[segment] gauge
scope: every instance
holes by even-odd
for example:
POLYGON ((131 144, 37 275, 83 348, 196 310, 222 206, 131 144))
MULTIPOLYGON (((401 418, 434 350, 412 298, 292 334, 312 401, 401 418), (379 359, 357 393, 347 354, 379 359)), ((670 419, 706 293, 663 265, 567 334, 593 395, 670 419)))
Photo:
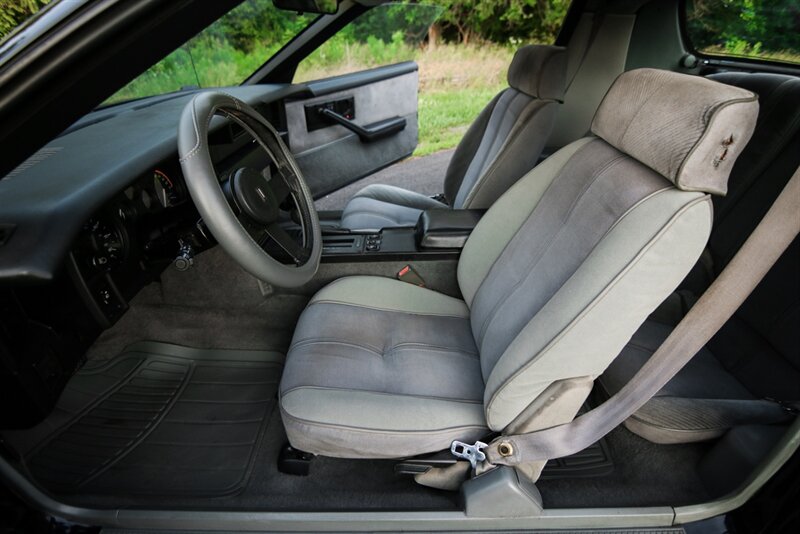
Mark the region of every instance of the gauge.
POLYGON ((152 204, 152 198, 150 194, 147 190, 143 189, 141 192, 141 201, 143 206, 148 210, 151 208, 152 204))
POLYGON ((176 205, 180 200, 180 194, 175 183, 167 174, 162 171, 156 169, 153 176, 155 193, 158 200, 164 208, 176 205))

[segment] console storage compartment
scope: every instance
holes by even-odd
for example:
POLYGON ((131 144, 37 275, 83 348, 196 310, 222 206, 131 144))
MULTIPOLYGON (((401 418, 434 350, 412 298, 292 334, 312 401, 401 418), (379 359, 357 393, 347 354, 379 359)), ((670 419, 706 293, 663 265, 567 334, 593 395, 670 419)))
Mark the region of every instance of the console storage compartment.
POLYGON ((432 209, 425 211, 421 214, 416 227, 418 241, 420 249, 461 249, 486 210, 466 210, 432 209))

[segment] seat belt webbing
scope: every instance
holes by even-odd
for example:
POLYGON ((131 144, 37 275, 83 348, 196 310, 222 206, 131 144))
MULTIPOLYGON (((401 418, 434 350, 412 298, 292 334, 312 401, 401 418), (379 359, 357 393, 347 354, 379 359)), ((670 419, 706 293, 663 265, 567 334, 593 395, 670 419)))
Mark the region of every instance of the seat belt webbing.
POLYGON ((619 425, 653 397, 710 339, 723 326, 749 295, 800 232, 800 168, 798 168, 764 217, 734 257, 648 361, 622 389, 601 405, 568 423, 532 433, 497 437, 485 450, 488 463, 498 465, 513 465, 568 456, 587 448, 619 425))

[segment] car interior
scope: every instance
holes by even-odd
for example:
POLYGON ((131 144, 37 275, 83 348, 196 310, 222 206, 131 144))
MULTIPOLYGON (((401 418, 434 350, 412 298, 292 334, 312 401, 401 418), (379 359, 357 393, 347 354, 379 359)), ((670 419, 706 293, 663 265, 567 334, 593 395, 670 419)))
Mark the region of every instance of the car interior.
POLYGON ((605 524, 661 526, 707 517, 704 506, 741 491, 797 447, 800 386, 800 246, 796 238, 735 314, 667 385, 601 439, 578 453, 506 466, 488 466, 482 448, 503 436, 532 433, 567 423, 612 399, 633 379, 734 257, 800 166, 800 68, 795 64, 714 57, 695 51, 685 30, 686 1, 573 1, 555 43, 520 46, 507 69, 507 86, 473 120, 449 161, 423 180, 439 189, 436 197, 414 191, 414 183, 360 182, 408 158, 418 145, 418 64, 405 62, 312 81, 292 82, 299 62, 333 35, 383 3, 344 0, 333 13, 320 15, 239 86, 181 91, 99 108, 82 116, 0 179, 0 456, 4 485, 57 502, 74 517, 142 518, 134 513, 189 511, 290 513, 394 513, 369 520, 442 519, 437 528, 506 528, 510 523, 459 524, 462 519, 560 517, 577 529, 581 517, 606 517, 605 524), (357 191, 337 210, 316 209, 321 199, 352 184, 357 191))

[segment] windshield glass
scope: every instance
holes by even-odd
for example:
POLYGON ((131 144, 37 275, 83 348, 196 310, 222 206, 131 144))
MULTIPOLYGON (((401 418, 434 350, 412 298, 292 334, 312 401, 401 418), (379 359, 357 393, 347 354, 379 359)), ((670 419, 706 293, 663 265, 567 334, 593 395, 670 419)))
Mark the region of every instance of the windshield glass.
POLYGON ((133 99, 163 94, 187 89, 230 86, 239 84, 299 33, 314 19, 315 15, 300 14, 275 8, 271 0, 246 0, 135 79, 105 101, 103 106, 133 99))

